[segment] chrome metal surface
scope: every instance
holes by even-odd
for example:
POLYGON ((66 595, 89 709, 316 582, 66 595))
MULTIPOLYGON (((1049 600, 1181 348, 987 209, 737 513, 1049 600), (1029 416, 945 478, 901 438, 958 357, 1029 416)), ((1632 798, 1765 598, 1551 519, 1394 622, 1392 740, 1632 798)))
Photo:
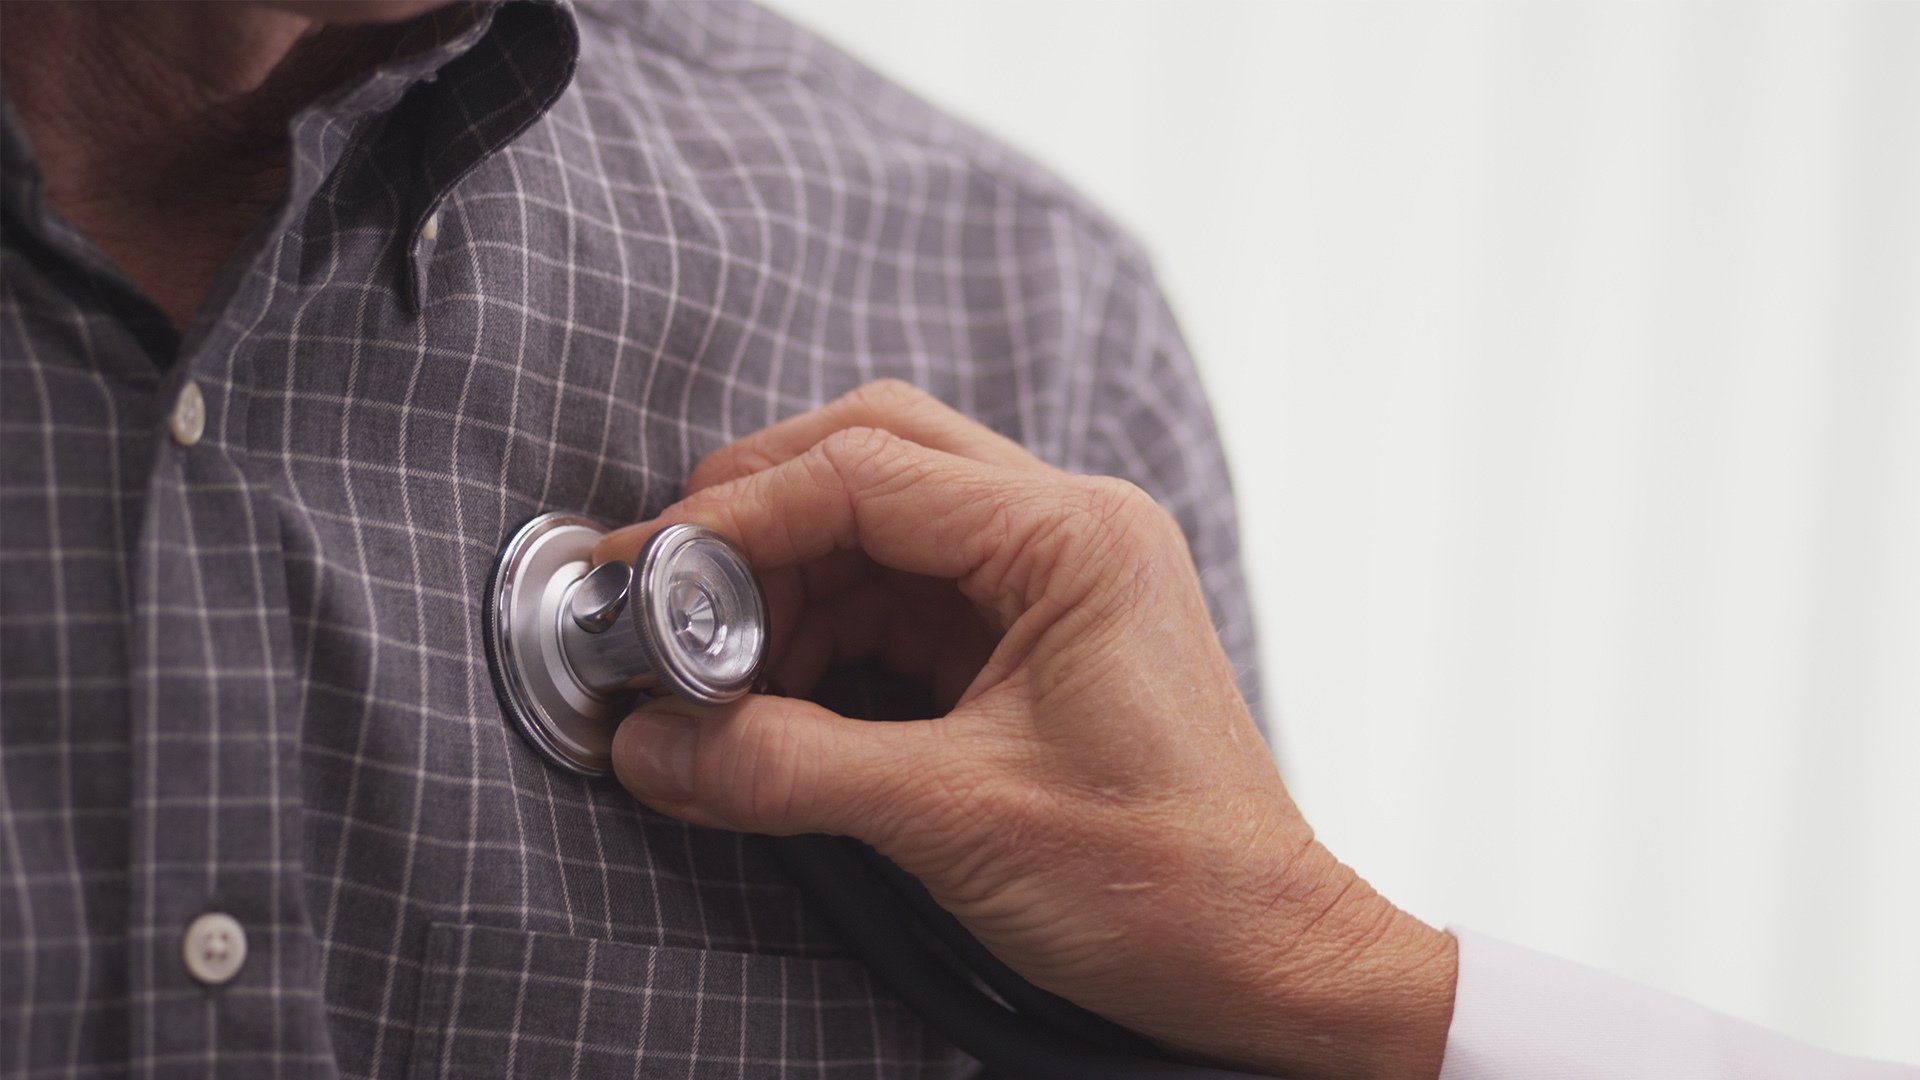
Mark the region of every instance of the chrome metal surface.
POLYGON ((768 617, 763 594, 744 555, 721 534, 699 526, 679 525, 658 532, 641 552, 636 569, 636 608, 645 607, 644 617, 633 620, 645 636, 655 670, 674 692, 692 701, 715 705, 738 699, 751 689, 766 658, 768 617))
POLYGON ((558 624, 574 625, 563 609, 566 592, 589 572, 594 545, 606 530, 597 521, 555 512, 531 520, 511 539, 500 556, 487 605, 487 643, 496 682, 506 710, 532 745, 556 765, 584 775, 603 775, 611 770, 610 748, 614 729, 636 702, 630 695, 606 695, 589 690, 574 677, 561 651, 558 624))
POLYGON ((589 573, 573 587, 567 601, 568 613, 581 628, 591 633, 603 632, 612 626, 628 603, 633 571, 631 564, 617 561, 603 564, 589 573))
POLYGON ((763 594, 744 556, 718 532, 691 525, 670 526, 651 537, 633 565, 615 562, 591 567, 592 550, 606 529, 590 519, 556 512, 530 520, 503 548, 485 606, 485 636, 494 677, 506 710, 531 744, 552 762, 583 775, 603 775, 609 771, 612 736, 622 718, 644 699, 672 692, 701 705, 725 704, 747 693, 759 676, 767 648, 767 614, 763 594))

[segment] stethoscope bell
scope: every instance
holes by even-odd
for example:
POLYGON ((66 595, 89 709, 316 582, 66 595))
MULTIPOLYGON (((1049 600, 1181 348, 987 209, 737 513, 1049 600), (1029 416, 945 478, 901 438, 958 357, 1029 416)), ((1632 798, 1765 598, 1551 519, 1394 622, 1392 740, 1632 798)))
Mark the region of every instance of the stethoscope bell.
POLYGON ((620 721, 644 700, 672 693, 698 704, 715 705, 736 700, 752 688, 766 656, 768 619, 763 593, 744 555, 719 533, 694 525, 672 525, 651 536, 633 563, 616 562, 592 566, 592 551, 606 529, 587 517, 551 512, 529 521, 512 537, 499 556, 484 608, 487 653, 503 706, 530 743, 550 761, 573 772, 596 777, 610 772, 612 736, 620 721))

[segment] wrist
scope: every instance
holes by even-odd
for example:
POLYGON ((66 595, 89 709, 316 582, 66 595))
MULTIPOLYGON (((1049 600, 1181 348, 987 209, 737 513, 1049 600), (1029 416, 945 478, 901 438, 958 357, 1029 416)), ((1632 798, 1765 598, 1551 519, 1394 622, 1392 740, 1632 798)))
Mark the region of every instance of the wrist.
POLYGON ((1347 867, 1314 844, 1316 893, 1332 898, 1322 906, 1302 905, 1284 911, 1276 904, 1267 934, 1274 948, 1265 978, 1257 987, 1260 1020, 1246 1045, 1251 1054, 1233 1056, 1261 1071, 1308 1080, 1434 1080, 1439 1074, 1452 1014, 1457 968, 1457 944, 1451 936, 1396 908, 1347 867))
POLYGON ((1328 992, 1329 1014, 1341 1017, 1350 1047, 1335 1075, 1373 1080, 1436 1080, 1440 1072, 1454 1005, 1458 952, 1456 939, 1377 897, 1383 929, 1349 959, 1338 978, 1330 981, 1328 992))

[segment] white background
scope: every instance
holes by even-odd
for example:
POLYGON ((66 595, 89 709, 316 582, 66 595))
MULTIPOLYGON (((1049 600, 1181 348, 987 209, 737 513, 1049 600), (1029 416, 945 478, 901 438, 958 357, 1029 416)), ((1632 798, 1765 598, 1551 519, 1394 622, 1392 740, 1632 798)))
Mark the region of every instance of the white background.
POLYGON ((1281 758, 1300 801, 1330 847, 1414 913, 1588 961, 1838 1049, 1920 1062, 1920 6, 1287 5, 1219 0, 776 1, 776 5, 922 93, 1034 153, 1109 209, 1152 248, 1210 387, 1236 469, 1281 758))

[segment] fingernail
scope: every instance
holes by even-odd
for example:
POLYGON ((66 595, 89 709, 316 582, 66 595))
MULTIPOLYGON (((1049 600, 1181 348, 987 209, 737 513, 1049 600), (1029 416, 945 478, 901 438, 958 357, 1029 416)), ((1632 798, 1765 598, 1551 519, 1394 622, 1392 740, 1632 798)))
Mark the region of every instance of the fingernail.
POLYGON ((678 802, 690 799, 694 792, 693 776, 698 722, 695 718, 670 712, 649 710, 636 713, 627 719, 616 732, 612 750, 617 773, 622 781, 638 794, 666 801, 678 802))

